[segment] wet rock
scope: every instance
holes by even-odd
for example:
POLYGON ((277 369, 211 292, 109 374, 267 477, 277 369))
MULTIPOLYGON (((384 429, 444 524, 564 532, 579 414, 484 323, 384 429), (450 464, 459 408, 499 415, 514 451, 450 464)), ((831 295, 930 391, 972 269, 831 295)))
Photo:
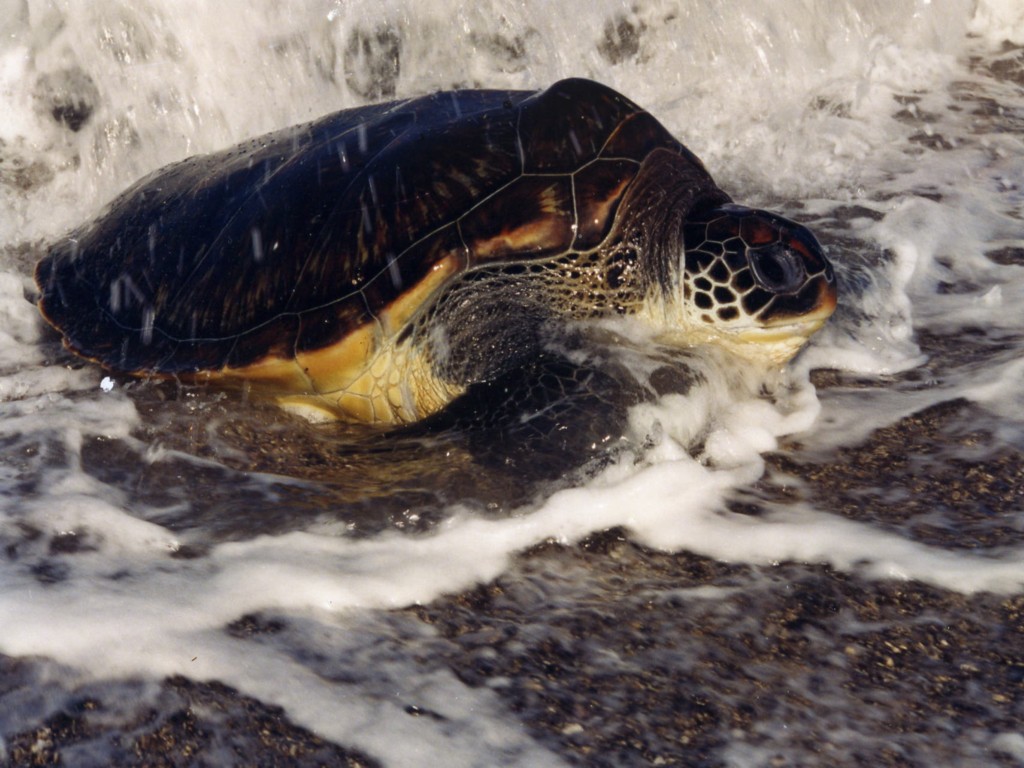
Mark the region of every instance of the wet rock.
MULTIPOLYGON (((357 751, 333 744, 290 722, 279 707, 263 704, 223 684, 198 682, 178 676, 163 681, 152 701, 142 687, 128 683, 93 684, 88 691, 72 692, 62 706, 33 727, 4 737, 0 761, 12 768, 53 765, 114 765, 138 768, 223 764, 228 757, 234 765, 284 766, 313 765, 340 768, 370 768, 379 764, 357 751)), ((0 671, 24 665, 28 662, 0 659, 0 671)))
POLYGON ((343 57, 343 63, 346 83, 353 92, 370 101, 392 98, 396 95, 397 82, 400 72, 402 40, 398 30, 389 25, 381 25, 372 29, 356 28, 348 38, 343 57))
POLYGON ((74 132, 80 131, 93 115, 100 102, 99 90, 91 77, 77 66, 41 75, 36 84, 34 95, 39 108, 59 124, 74 132))
POLYGON ((619 15, 607 21, 603 30, 603 36, 597 46, 597 50, 605 60, 614 65, 639 56, 641 36, 647 27, 640 21, 623 15, 619 15))

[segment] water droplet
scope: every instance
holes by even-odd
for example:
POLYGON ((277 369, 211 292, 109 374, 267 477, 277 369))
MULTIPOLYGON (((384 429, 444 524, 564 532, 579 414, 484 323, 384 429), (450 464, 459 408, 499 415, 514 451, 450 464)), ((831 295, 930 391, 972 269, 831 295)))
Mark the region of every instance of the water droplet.
POLYGON ((389 259, 388 266, 389 274, 393 285, 396 290, 401 291, 403 287, 403 283, 400 271, 397 265, 397 257, 392 255, 389 259))
POLYGON ((572 145, 577 156, 582 155, 582 148, 575 131, 571 129, 568 133, 568 137, 572 145))
POLYGON ((252 227, 250 231, 252 243, 253 258, 258 263, 262 261, 264 255, 263 250, 262 238, 260 230, 256 227, 252 227))
POLYGON ((155 309, 151 306, 147 306, 143 313, 142 326, 140 333, 140 337, 143 344, 148 345, 152 342, 155 316, 155 309))
POLYGON ((378 205, 378 200, 376 186, 374 178, 371 174, 367 178, 367 184, 370 194, 372 205, 376 208, 378 205))

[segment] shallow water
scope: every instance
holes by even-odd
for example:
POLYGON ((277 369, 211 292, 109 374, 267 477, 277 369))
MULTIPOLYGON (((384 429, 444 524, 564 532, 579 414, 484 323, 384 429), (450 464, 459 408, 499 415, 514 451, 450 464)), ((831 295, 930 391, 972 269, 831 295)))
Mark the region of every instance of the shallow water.
POLYGON ((100 3, 67 7, 27 2, 0 3, 0 445, 0 669, 0 754, 15 764, 41 763, 59 751, 67 765, 157 763, 160 755, 201 754, 213 764, 256 755, 399 765, 865 765, 1023 765, 1024 392, 1024 13, 1012 2, 852 2, 822 10, 802 3, 597 2, 571 4, 572 30, 540 3, 273 3, 100 3), (454 86, 537 88, 570 74, 598 78, 646 106, 693 149, 734 199, 776 209, 813 227, 841 275, 841 308, 789 368, 758 379, 713 350, 655 350, 626 327, 608 327, 608 342, 628 370, 645 370, 660 395, 565 417, 571 428, 555 441, 493 432, 384 436, 366 429, 308 424, 231 392, 127 381, 70 359, 37 318, 30 270, 47 242, 90 217, 136 178, 166 163, 347 106, 454 86))

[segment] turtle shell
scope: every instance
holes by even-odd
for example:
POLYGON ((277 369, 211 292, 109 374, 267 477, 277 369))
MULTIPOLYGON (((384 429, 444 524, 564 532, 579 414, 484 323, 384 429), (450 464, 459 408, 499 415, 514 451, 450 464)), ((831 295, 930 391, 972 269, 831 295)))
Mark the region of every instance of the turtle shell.
POLYGON ((117 198, 101 217, 58 242, 36 268, 42 314, 64 335, 67 347, 112 369, 133 373, 223 375, 276 381, 283 390, 325 390, 319 376, 348 375, 371 362, 375 349, 404 329, 459 273, 485 265, 543 258, 572 250, 593 249, 608 237, 619 205, 646 158, 659 148, 680 156, 713 185, 699 161, 648 114, 611 88, 576 78, 560 82, 541 92, 474 90, 442 92, 420 98, 341 111, 304 125, 263 136, 222 152, 191 158, 154 173, 117 198))

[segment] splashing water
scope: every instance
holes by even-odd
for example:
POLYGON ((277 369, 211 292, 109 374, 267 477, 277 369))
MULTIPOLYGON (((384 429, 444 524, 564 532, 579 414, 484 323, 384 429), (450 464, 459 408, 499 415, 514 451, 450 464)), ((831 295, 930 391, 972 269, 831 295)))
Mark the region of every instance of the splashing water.
MULTIPOLYGON (((113 764, 162 748, 153 734, 177 726, 214 760, 281 747, 258 740, 255 711, 280 705, 297 749, 314 750, 312 732, 367 762, 387 765, 730 764, 1024 764, 1018 667, 1024 566, 1024 235, 1024 12, 1011 0, 811 3, 682 2, 488 3, 170 3, 106 1, 65 6, 7 2, 0 29, 0 441, 0 652, 8 685, 0 691, 0 755, 18 765, 58 749, 68 764, 113 764), (480 466, 470 443, 414 440, 381 446, 357 430, 311 426, 225 393, 131 382, 64 358, 33 308, 32 265, 48 241, 97 214, 117 192, 161 165, 349 106, 453 87, 537 88, 572 74, 600 79, 646 107, 703 159, 720 185, 741 202, 776 209, 814 228, 838 269, 842 293, 839 312, 788 370, 757 380, 710 350, 669 361, 686 369, 687 385, 631 408, 619 431, 569 442, 582 471, 543 473, 560 461, 556 447, 514 454, 505 467, 480 466), (229 704, 248 714, 209 716, 229 704), (189 732, 175 712, 202 721, 189 732)), ((654 382, 658 355, 624 328, 610 328, 623 360, 654 382)))

